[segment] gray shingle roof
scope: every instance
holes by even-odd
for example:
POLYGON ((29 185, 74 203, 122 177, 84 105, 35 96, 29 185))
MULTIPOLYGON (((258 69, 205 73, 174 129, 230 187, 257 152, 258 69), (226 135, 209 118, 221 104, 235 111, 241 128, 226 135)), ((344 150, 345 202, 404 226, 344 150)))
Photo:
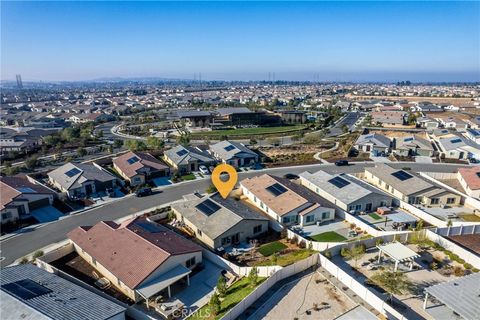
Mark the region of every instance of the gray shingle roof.
POLYGON ((84 163, 75 164, 71 163, 67 163, 62 166, 48 173, 48 176, 54 180, 67 190, 77 188, 81 186, 81 184, 87 181, 93 181, 104 182, 111 181, 116 179, 116 177, 107 171, 96 166, 92 164, 84 163), (78 169, 79 172, 71 177, 65 174, 73 169, 78 169))
POLYGON ((221 141, 210 146, 210 151, 218 158, 223 160, 227 160, 231 159, 235 157, 239 158, 252 157, 257 157, 257 154, 251 150, 241 143, 232 141, 221 141))
POLYGON ((214 195, 197 199, 184 201, 176 204, 172 204, 172 208, 179 212, 188 220, 209 237, 215 239, 243 220, 256 220, 267 221, 269 220, 260 214, 254 211, 240 201, 237 201, 231 198, 224 199, 216 193, 214 195), (197 205, 205 201, 207 199, 209 199, 220 206, 219 210, 209 216, 206 215, 196 208, 197 205))
POLYGON ((204 151, 198 148, 190 147, 186 147, 179 145, 169 150, 165 151, 164 155, 177 165, 185 165, 193 161, 197 161, 200 163, 210 163, 216 161, 211 155, 204 151), (185 149, 186 153, 182 151, 185 149))
POLYGON ((355 144, 356 145, 372 144, 379 147, 383 147, 387 148, 390 147, 391 142, 389 138, 380 134, 373 133, 375 134, 365 134, 360 136, 357 140, 355 144))
POLYGON ((3 302, 0 307, 2 319, 21 319, 23 312, 32 319, 41 319, 45 317, 52 319, 65 320, 82 320, 86 319, 93 320, 107 319, 125 311, 124 307, 56 275, 39 268, 31 264, 24 264, 2 269, 0 278, 2 297, 3 302), (2 287, 3 285, 25 279, 29 279, 53 291, 30 299, 23 299, 10 293, 2 287), (4 298, 10 300, 14 299, 17 303, 13 304, 5 302, 4 298))
POLYGON ((424 150, 433 150, 431 143, 427 140, 417 136, 409 136, 405 137, 402 137, 396 138, 396 148, 399 149, 413 149, 418 148, 424 150))

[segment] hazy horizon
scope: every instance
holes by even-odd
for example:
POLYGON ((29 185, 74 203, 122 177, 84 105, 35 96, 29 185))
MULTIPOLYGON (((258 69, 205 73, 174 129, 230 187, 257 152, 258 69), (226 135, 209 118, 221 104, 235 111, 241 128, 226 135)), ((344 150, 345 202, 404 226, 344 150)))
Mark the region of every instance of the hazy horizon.
POLYGON ((21 74, 24 81, 89 81, 101 78, 144 78, 153 77, 189 80, 202 74, 202 80, 251 81, 272 80, 275 72, 275 80, 298 81, 365 82, 392 82, 408 80, 415 82, 480 82, 480 3, 476 2, 223 2, 2 2, 1 80, 14 80, 16 74, 21 74))

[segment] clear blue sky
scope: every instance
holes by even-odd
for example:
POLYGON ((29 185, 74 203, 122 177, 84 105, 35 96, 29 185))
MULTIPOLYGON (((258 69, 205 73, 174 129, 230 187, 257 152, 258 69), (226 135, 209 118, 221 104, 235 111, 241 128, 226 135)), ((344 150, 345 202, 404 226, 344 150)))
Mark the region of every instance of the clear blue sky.
POLYGON ((251 80, 266 79, 269 72, 275 72, 277 79, 313 80, 313 73, 318 73, 321 80, 347 81, 398 80, 429 81, 480 81, 480 2, 215 2, 7 2, 1 1, 1 63, 2 79, 12 79, 19 72, 25 80, 85 80, 106 77, 156 77, 193 78, 193 72, 201 72, 204 79, 251 80))

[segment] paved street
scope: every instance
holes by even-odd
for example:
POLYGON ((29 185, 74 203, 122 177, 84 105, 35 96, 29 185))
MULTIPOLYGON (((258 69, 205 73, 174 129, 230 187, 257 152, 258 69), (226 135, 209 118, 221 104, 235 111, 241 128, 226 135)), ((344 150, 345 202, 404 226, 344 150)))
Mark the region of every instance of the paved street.
MULTIPOLYGON (((101 220, 113 220, 156 206, 173 201, 181 199, 184 194, 188 194, 197 191, 204 192, 210 184, 210 180, 195 180, 190 182, 166 187, 163 192, 150 196, 141 198, 129 197, 111 203, 43 226, 34 230, 3 240, 0 244, 0 256, 5 258, 1 263, 2 267, 12 263, 17 259, 22 257, 48 245, 64 240, 67 232, 80 225, 92 225, 101 220)), ((239 174, 239 180, 264 173, 268 173, 280 176, 289 173, 298 174, 306 170, 313 171, 321 169, 333 173, 344 173, 360 172, 367 166, 373 166, 375 163, 361 163, 343 167, 339 167, 329 164, 323 164, 282 168, 268 169, 260 171, 250 171, 239 174)), ((391 165, 398 168, 410 167, 413 170, 425 171, 454 172, 459 165, 404 163, 399 163, 391 165)))
POLYGON ((346 125, 348 126, 349 130, 352 130, 356 121, 360 118, 362 114, 359 112, 348 112, 344 118, 343 118, 339 121, 330 129, 330 133, 327 136, 332 137, 340 135, 344 133, 342 128, 345 124, 346 125))

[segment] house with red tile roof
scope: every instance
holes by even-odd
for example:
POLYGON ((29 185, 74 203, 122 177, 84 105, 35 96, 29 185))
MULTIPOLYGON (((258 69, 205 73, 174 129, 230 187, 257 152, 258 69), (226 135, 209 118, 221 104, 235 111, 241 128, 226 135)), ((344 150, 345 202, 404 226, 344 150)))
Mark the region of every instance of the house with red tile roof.
POLYGON ((480 166, 472 166, 458 169, 457 178, 464 189, 467 195, 476 198, 480 198, 480 166))
POLYGON ((93 226, 78 227, 67 234, 77 253, 95 269, 102 277, 106 277, 115 288, 136 302, 148 299, 161 292, 163 296, 171 295, 170 286, 178 281, 183 281, 189 284, 189 275, 192 269, 202 262, 202 247, 182 237, 168 228, 142 217, 137 217, 118 224, 112 221, 102 221, 93 226))
POLYGON ((129 182, 131 186, 136 186, 145 184, 149 180, 155 178, 168 176, 170 172, 170 168, 150 154, 143 152, 133 152, 131 151, 123 155, 113 159, 113 164, 114 168, 123 178, 129 182))
POLYGON ((25 176, 6 176, 4 177, 0 177, 0 221, 2 224, 22 219, 29 218, 31 211, 52 204, 56 193, 52 190, 42 185, 31 177, 25 176))

